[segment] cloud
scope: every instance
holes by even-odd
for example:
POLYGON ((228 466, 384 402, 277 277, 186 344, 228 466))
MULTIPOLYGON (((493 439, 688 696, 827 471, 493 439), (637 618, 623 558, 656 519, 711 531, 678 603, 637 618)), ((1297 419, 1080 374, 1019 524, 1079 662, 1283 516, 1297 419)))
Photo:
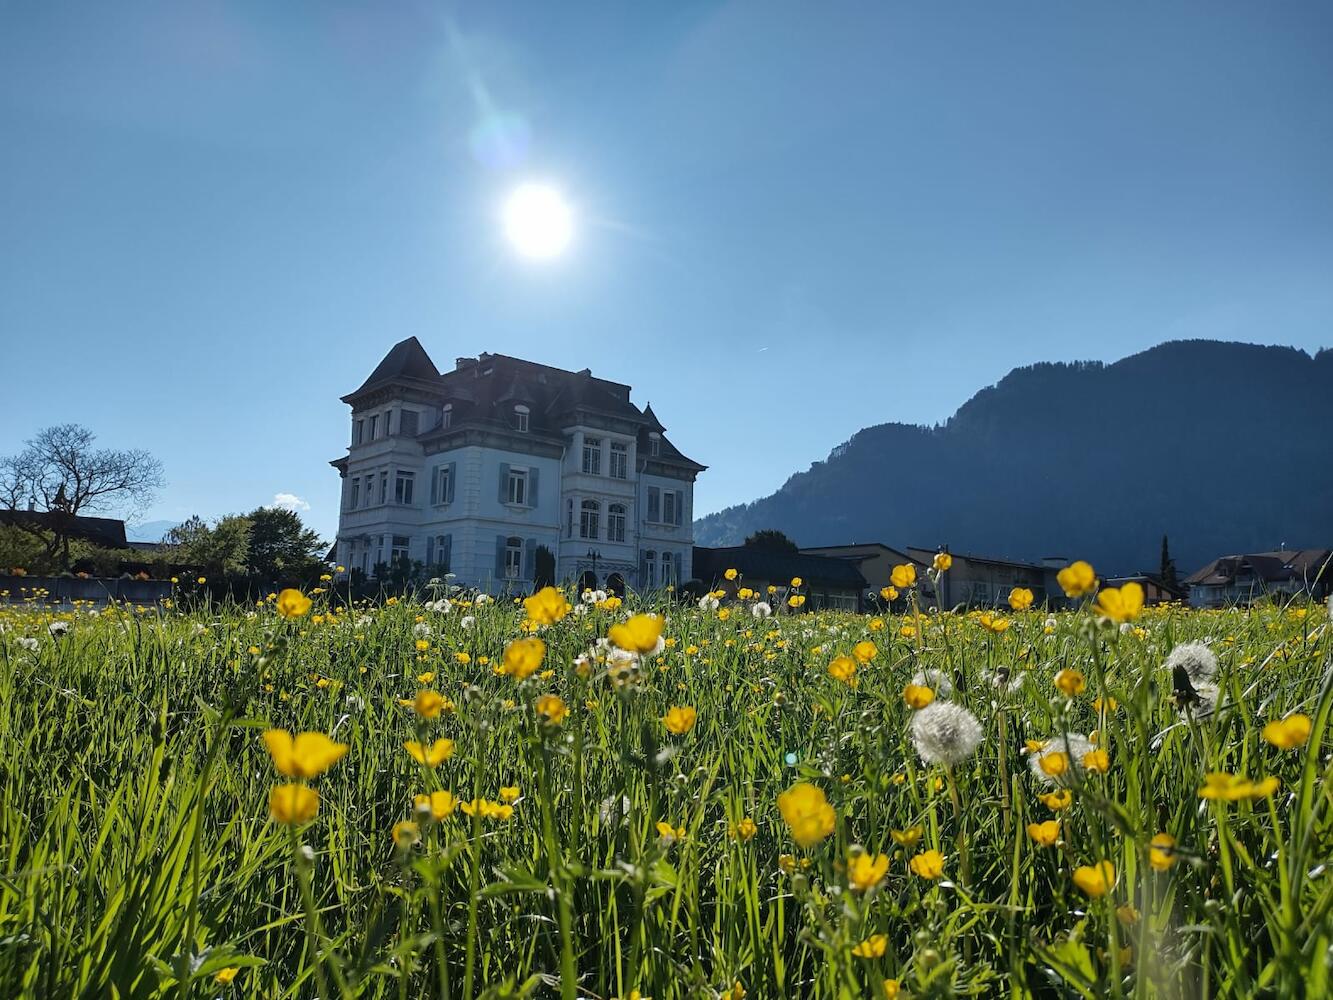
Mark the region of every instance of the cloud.
POLYGON ((305 499, 292 493, 278 492, 268 507, 296 511, 308 511, 312 508, 305 499))

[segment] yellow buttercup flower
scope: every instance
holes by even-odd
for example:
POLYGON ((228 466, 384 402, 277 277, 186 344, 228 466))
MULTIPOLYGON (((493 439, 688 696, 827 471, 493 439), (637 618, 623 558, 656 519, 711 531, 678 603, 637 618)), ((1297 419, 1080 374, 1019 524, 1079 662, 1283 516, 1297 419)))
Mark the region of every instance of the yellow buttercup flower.
POLYGON ((672 706, 663 718, 664 724, 668 731, 675 735, 683 735, 689 732, 695 725, 697 716, 696 709, 691 706, 672 706))
POLYGON ((656 615, 640 614, 632 616, 627 622, 612 625, 608 633, 609 639, 622 650, 640 654, 650 653, 655 650, 663 629, 663 620, 656 615))
POLYGON ((520 790, 519 786, 502 786, 499 791, 501 801, 507 803, 511 803, 517 800, 520 796, 520 790))
POLYGON ((916 582, 916 573, 915 566, 909 563, 895 566, 891 572, 890 579, 892 586, 901 590, 911 587, 916 582))
POLYGON ((897 1000, 901 994, 901 986, 899 980, 895 979, 885 979, 882 984, 882 988, 885 1000, 897 1000))
POLYGON ((864 640, 855 644, 852 651, 853 655, 858 662, 863 665, 868 664, 874 659, 878 652, 878 647, 872 642, 868 640, 864 640))
POLYGON ((417 823, 405 820, 395 824, 392 830, 392 838, 396 846, 404 850, 409 849, 420 841, 420 829, 417 823))
POLYGON ((1309 738, 1312 727, 1312 721, 1309 716, 1301 713, 1294 713, 1280 720, 1271 721, 1262 728, 1262 736, 1269 743, 1275 747, 1286 750, 1295 749, 1305 745, 1309 738))
POLYGON ((301 617, 308 613, 313 602, 297 589, 289 588, 281 591, 277 598, 276 607, 280 615, 287 618, 301 617))
POLYGON ((1010 622, 1006 619, 994 615, 988 612, 984 612, 978 617, 978 621, 981 626, 993 634, 1001 634, 1009 628, 1010 622))
POLYGON ((1016 611, 1021 611, 1025 610, 1031 606, 1034 600, 1034 595, 1032 590, 1026 588, 1016 587, 1011 590, 1008 598, 1008 602, 1011 608, 1016 611))
POLYGON ((419 763, 433 768, 452 757, 455 750, 454 740, 441 738, 436 740, 428 747, 417 741, 407 741, 403 745, 411 757, 419 763))
POLYGON ((433 819, 438 821, 446 818, 454 812, 458 805, 458 801, 450 790, 436 791, 429 794, 419 794, 414 797, 414 806, 419 811, 429 811, 433 819))
POLYGON ((1055 685, 1066 697, 1073 697, 1083 693, 1086 689, 1086 680, 1082 672, 1071 668, 1065 668, 1056 673, 1054 680, 1055 685))
POLYGON ((1281 786, 1277 777, 1268 777, 1256 782, 1242 775, 1235 775, 1222 772, 1212 772, 1206 775, 1205 784, 1199 791, 1199 797, 1210 800, 1237 801, 1244 799, 1257 800, 1273 794, 1281 786))
POLYGON ((1154 835, 1150 842, 1149 853, 1149 861, 1152 868, 1157 871, 1167 871, 1176 863, 1177 859, 1175 850, 1176 840, 1172 835, 1164 832, 1154 835))
POLYGON ((538 698, 535 704, 535 710, 548 725, 560 725, 568 715, 568 707, 562 698, 551 694, 547 694, 538 698))
POLYGON ((1104 617, 1119 624, 1138 618, 1144 606, 1144 593, 1140 584, 1131 581, 1118 588, 1106 588, 1099 592, 1097 602, 1097 611, 1104 617))
POLYGON ((573 609, 562 592, 548 585, 523 601, 524 607, 530 621, 538 625, 551 625, 563 619, 573 609))
POLYGON ((939 552, 934 555, 932 566, 937 572, 943 572, 947 571, 951 568, 953 560, 951 555, 946 552, 939 552))
POLYGON ((790 587, 794 588, 798 588, 803 585, 803 581, 801 577, 797 576, 792 578, 790 582, 790 587))
POLYGON ((1084 755, 1081 761, 1083 767, 1088 771, 1094 773, 1105 773, 1109 768, 1109 756, 1106 751, 1100 749, 1091 751, 1084 755))
POLYGON ((1049 820, 1044 822, 1028 824, 1026 830, 1031 840, 1043 847, 1053 847, 1059 839, 1060 833, 1060 822, 1055 820, 1049 820))
POLYGON ((887 947, 887 934, 875 934, 857 944, 852 950, 852 954, 856 957, 868 959, 879 958, 885 954, 887 947))
POLYGON ((1043 755, 1038 761, 1039 766, 1043 773, 1051 777, 1060 777, 1068 771, 1070 764, 1070 759, 1068 754, 1064 752, 1055 752, 1043 755))
POLYGON ((1097 585, 1097 580, 1092 566, 1085 561, 1079 560, 1064 568, 1057 573, 1057 581, 1069 598, 1079 598, 1094 590, 1097 585))
POLYGON ((904 687, 902 695, 905 703, 912 709, 921 709, 932 703, 935 697, 934 691, 928 686, 909 683, 904 687))
POLYGON ((1104 860, 1093 866, 1080 866, 1073 871, 1072 878, 1075 884, 1083 893, 1092 898, 1100 898, 1112 889, 1116 881, 1116 868, 1110 860, 1104 860))
POLYGON ((271 790, 269 803, 271 816, 279 823, 290 826, 300 825, 312 820, 317 813, 319 804, 319 794, 313 789, 305 785, 290 783, 276 786, 271 790))
POLYGON ((887 602, 891 602, 897 599, 899 593, 897 589, 891 586, 886 586, 880 589, 881 599, 887 602))
POLYGON ((546 646, 542 640, 536 637, 514 640, 506 646, 503 655, 503 665, 500 672, 508 675, 519 681, 526 679, 538 670, 545 656, 546 646))
POLYGON ((264 732, 263 739, 276 768, 284 776, 298 778, 313 778, 325 772, 347 753, 349 746, 334 741, 324 734, 315 732, 304 732, 294 737, 288 731, 280 729, 269 729, 264 732))
POLYGON ((437 692, 429 689, 423 689, 416 696, 412 704, 415 712, 421 717, 427 719, 434 719, 438 717, 445 707, 446 699, 437 692))
POLYGON ((857 662, 851 657, 842 655, 832 659, 827 668, 828 675, 850 686, 855 686, 856 680, 857 662))
POLYGON ((910 859, 909 866, 913 873, 924 879, 932 880, 940 878, 943 873, 945 858, 938 850, 931 849, 918 854, 910 859))
POLYGON ((1071 806, 1073 799, 1072 791, 1066 789, 1056 791, 1039 795, 1040 801, 1048 808, 1054 811, 1063 811, 1071 806))
POLYGON ((890 831, 890 835, 894 842, 899 845, 909 849, 915 846, 920 840, 923 835, 923 827, 919 826, 915 826, 904 830, 894 829, 890 831))
POLYGON ((887 872, 890 859, 884 854, 873 855, 866 853, 861 853, 850 859, 847 867, 848 885, 853 891, 864 892, 879 884, 887 872))
POLYGON ((834 830, 836 815, 834 808, 828 803, 823 789, 806 782, 799 782, 778 795, 777 802, 780 813, 790 829, 797 844, 804 848, 812 846, 831 834, 834 830))
POLYGON ((227 967, 218 971, 214 976, 214 980, 215 984, 224 986, 229 985, 233 982, 240 971, 240 967, 227 967))
POLYGON ((748 841, 756 835, 758 827, 754 820, 748 816, 743 818, 731 827, 730 832, 734 838, 743 841, 748 841))

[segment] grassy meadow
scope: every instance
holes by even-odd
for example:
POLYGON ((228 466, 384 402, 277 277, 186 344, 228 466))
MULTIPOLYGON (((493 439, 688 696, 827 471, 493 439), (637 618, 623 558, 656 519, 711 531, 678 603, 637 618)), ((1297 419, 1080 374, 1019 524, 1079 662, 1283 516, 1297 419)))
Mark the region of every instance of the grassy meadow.
POLYGON ((1215 612, 1149 607, 1073 573, 1074 610, 939 611, 916 607, 914 584, 902 578, 896 614, 803 613, 764 593, 677 604, 666 594, 616 601, 545 592, 530 601, 418 598, 346 607, 337 590, 276 596, 251 607, 192 602, 188 587, 164 606, 49 611, 36 600, 0 606, 0 995, 10 997, 724 998, 1329 996, 1333 958, 1333 819, 1328 726, 1333 697, 1328 609, 1309 603, 1215 612))

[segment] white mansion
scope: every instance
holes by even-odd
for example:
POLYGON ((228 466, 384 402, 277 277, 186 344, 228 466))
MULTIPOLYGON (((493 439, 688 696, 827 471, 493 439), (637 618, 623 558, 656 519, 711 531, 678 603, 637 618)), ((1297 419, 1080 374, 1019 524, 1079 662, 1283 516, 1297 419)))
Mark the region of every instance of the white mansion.
POLYGON ((360 388, 341 398, 353 408, 349 454, 332 462, 343 479, 336 557, 339 565, 371 575, 398 558, 421 563, 426 577, 455 573, 455 582, 493 592, 529 590, 535 581, 577 581, 579 587, 650 589, 689 579, 692 573, 692 494, 694 478, 705 468, 672 447, 650 406, 640 411, 630 400, 630 386, 501 355, 459 358, 453 371, 440 373, 415 337, 397 343, 360 388))

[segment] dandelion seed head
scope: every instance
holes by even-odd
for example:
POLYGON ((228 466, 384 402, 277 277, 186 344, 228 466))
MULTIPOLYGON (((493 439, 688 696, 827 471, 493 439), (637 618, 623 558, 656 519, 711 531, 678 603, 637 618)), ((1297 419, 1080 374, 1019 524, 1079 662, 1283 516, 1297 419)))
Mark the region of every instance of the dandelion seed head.
POLYGON ((983 729, 978 719, 967 709, 955 703, 938 700, 914 713, 911 723, 911 736, 919 756, 927 763, 937 763, 952 767, 962 763, 975 752, 983 737, 983 729))
POLYGON ((1217 657, 1203 641, 1194 641, 1179 644, 1171 651, 1164 665, 1169 670, 1182 669, 1196 688, 1201 684, 1212 682, 1216 676, 1218 669, 1217 657))

